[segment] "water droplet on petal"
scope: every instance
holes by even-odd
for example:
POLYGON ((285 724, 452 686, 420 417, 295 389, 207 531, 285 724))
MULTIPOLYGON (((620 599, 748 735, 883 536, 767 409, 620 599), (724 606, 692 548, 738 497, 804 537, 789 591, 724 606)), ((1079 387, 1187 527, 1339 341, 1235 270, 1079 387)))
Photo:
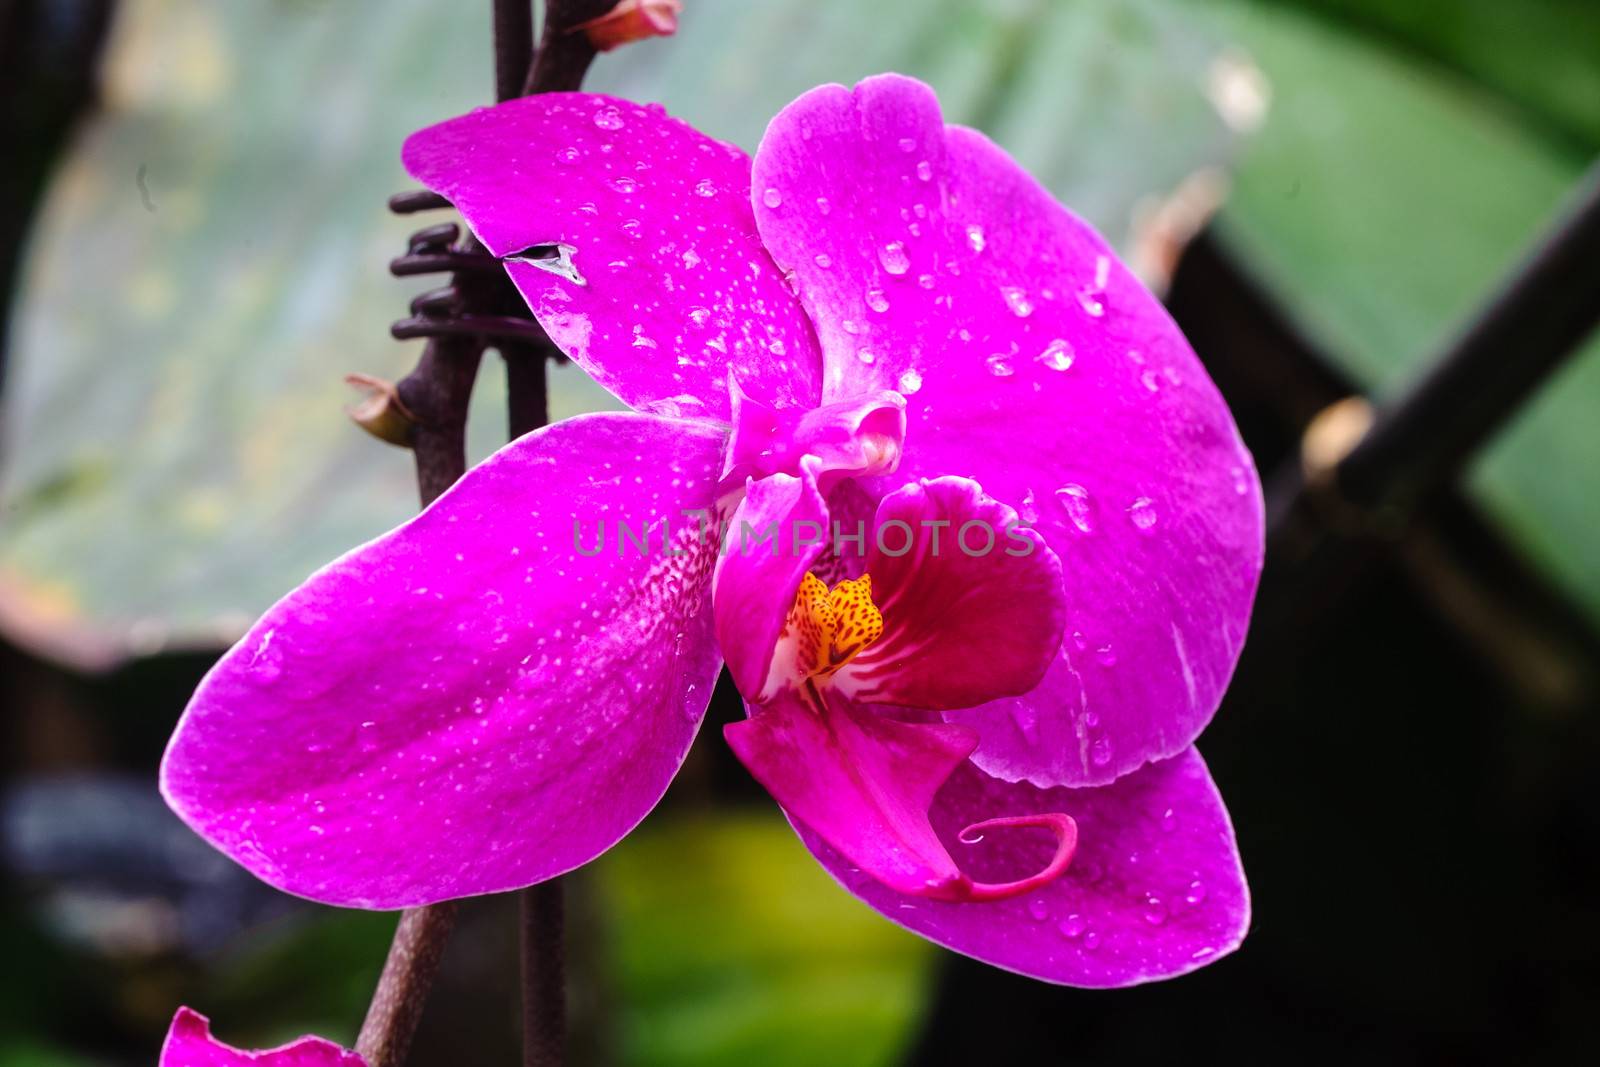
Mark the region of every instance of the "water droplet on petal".
POLYGON ((762 201, 768 209, 776 209, 781 205, 782 201, 781 193, 774 187, 769 187, 763 192, 762 201))
POLYGON ((1035 898, 1028 901, 1028 911, 1031 917, 1036 921, 1045 921, 1049 916, 1049 910, 1047 905, 1043 899, 1035 898))
POLYGON ((1160 388, 1160 378, 1153 370, 1146 370, 1140 376, 1140 381, 1144 388, 1151 392, 1157 392, 1160 388))
POLYGON ((1104 316, 1105 307, 1100 298, 1100 294, 1093 290, 1085 288, 1079 290, 1077 294, 1078 303, 1083 310, 1092 317, 1100 317, 1104 316))
POLYGON ((1091 930, 1084 935, 1083 942, 1084 948, 1088 950, 1093 951, 1099 947, 1101 939, 1099 933, 1091 930))
POLYGON ((626 194, 631 194, 636 191, 638 184, 634 179, 624 176, 615 179, 609 184, 617 191, 626 194))
POLYGON ((854 320, 848 319, 844 319, 841 323, 841 327, 845 333, 854 336, 860 333, 860 327, 854 320))
POLYGON ((1127 512, 1134 526, 1142 531, 1149 531, 1157 524, 1158 515, 1150 498, 1141 496, 1133 501, 1128 507, 1127 512))
POLYGON ((1230 474, 1233 480, 1233 488, 1236 494, 1243 496, 1249 493, 1250 485, 1246 470, 1241 466, 1230 467, 1230 474))
POLYGON ((916 139, 905 137, 898 140, 898 144, 901 151, 908 153, 915 151, 917 144, 916 139))
POLYGON ((1146 898, 1143 913, 1144 920, 1151 925, 1159 926, 1165 923, 1169 914, 1167 906, 1156 895, 1150 895, 1146 898))
POLYGON ((1093 742, 1090 747, 1090 760, 1096 767, 1103 767, 1110 763, 1112 756, 1110 743, 1103 737, 1093 742))
POLYGON ((1065 371, 1071 368, 1075 360, 1075 351, 1069 342, 1064 339, 1057 338, 1051 341, 1035 360, 1048 369, 1059 371, 1065 371))
POLYGON ((825 269, 831 267, 831 258, 825 253, 819 253, 814 257, 814 261, 818 267, 825 269))
POLYGON ((624 120, 619 110, 611 105, 599 110, 594 117, 594 124, 602 130, 614 131, 623 128, 624 120))
POLYGON ((567 146, 557 151, 556 158, 559 163, 570 166, 578 163, 581 157, 580 151, 575 146, 567 146))
POLYGON ((1007 353, 996 353, 989 356, 986 360, 986 364, 991 374, 997 377, 1010 377, 1016 372, 1007 353))
POLYGON ((1100 646, 1095 649, 1095 658, 1101 665, 1109 667, 1115 665, 1117 661, 1117 657, 1115 652, 1111 645, 1108 643, 1100 646))
POLYGON ((828 198, 820 196, 816 198, 816 205, 820 214, 827 216, 831 211, 831 205, 828 198))
POLYGON ((1178 818, 1173 808, 1167 808, 1162 813, 1160 817, 1159 824, 1160 828, 1163 833, 1171 833, 1176 831, 1178 827, 1178 818))
POLYGON ((909 271, 910 262, 903 243, 898 241, 894 241, 886 244, 881 247, 878 254, 880 262, 887 273, 897 276, 902 275, 909 271))
POLYGON ((872 311, 880 313, 886 312, 889 307, 889 303, 883 291, 878 289, 867 290, 866 297, 866 303, 872 311))
POLYGON ((916 369, 907 369, 899 378, 898 383, 900 392, 905 395, 913 395, 921 389, 923 383, 921 374, 916 369))
POLYGON ((931 164, 925 160, 918 163, 916 169, 917 176, 922 182, 930 181, 932 177, 932 169, 931 164))
POLYGON ((703 179, 697 183, 694 189, 695 194, 703 198, 707 198, 714 197, 718 191, 717 187, 714 182, 709 179, 703 179))
POLYGON ((1191 882, 1186 892, 1184 899, 1189 905, 1198 905, 1206 899, 1206 889, 1203 883, 1198 879, 1191 882))
POLYGON ((1024 290, 1016 287, 1004 286, 1000 290, 1007 305, 1015 316, 1025 318, 1032 314, 1034 307, 1024 290))
POLYGON ((974 252, 982 252, 985 247, 986 241, 983 229, 979 224, 969 224, 966 228, 967 243, 974 252))
POLYGON ((1081 533, 1088 534, 1094 532, 1095 520, 1095 507, 1089 492, 1081 485, 1070 483, 1056 490, 1056 499, 1072 523, 1081 533))
POLYGON ((931 274, 923 273, 918 278, 918 284, 924 289, 930 290, 934 288, 936 281, 935 277, 931 274))
POLYGON ((874 363, 877 355, 867 348, 862 348, 857 351, 857 358, 864 364, 870 365, 874 363))
POLYGON ((1058 924, 1058 930, 1062 936, 1071 939, 1075 939, 1083 935, 1087 927, 1087 923, 1080 914, 1074 913, 1069 915, 1058 924))

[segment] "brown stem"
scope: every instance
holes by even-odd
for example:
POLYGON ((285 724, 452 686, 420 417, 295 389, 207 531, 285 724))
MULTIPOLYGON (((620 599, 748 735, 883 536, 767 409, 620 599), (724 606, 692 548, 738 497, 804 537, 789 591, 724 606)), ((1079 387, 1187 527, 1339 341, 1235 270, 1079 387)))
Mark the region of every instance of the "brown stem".
POLYGON ((403 1063, 438 968, 457 913, 454 901, 403 911, 372 1002, 357 1040, 356 1049, 370 1067, 398 1067, 403 1063))
POLYGON ((522 958, 524 1067, 561 1067, 565 1058, 565 985, 563 884, 559 878, 524 889, 521 895, 521 954, 522 958))

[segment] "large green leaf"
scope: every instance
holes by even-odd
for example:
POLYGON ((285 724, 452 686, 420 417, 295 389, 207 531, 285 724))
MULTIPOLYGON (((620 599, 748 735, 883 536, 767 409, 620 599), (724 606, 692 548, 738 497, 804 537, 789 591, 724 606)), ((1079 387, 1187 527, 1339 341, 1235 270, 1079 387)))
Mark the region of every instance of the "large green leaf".
MULTIPOLYGON (((415 506, 408 458, 360 435, 340 415, 346 370, 399 378, 416 356, 384 335, 420 284, 389 279, 384 266, 412 224, 385 215, 386 194, 406 186, 396 158, 405 133, 483 101, 490 88, 487 4, 445 5, 417 0, 228 4, 196 0, 125 0, 112 44, 106 109, 85 131, 53 186, 32 246, 15 332, 0 546, 0 623, 36 646, 80 663, 108 662, 133 651, 222 641, 321 563, 403 519, 415 506)), ((1202 90, 1212 52, 1165 5, 1092 0, 1071 3, 814 0, 695 0, 677 38, 636 45, 598 62, 594 86, 657 100, 715 134, 753 148, 769 115, 810 85, 894 68, 925 77, 941 91, 953 118, 981 124, 1115 239, 1127 240, 1135 206, 1226 155, 1232 139, 1202 90)), ((498 372, 477 400, 473 454, 483 456, 504 436, 498 372)), ((575 370, 563 367, 553 390, 556 417, 611 402, 575 370)))
POLYGON ((594 865, 609 925, 610 974, 617 987, 615 1023, 619 1062, 646 1067, 738 1067, 758 1063, 766 1067, 869 1067, 893 1062, 919 1016, 934 947, 888 922, 840 890, 809 855, 775 809, 766 814, 652 821, 594 865))
MULTIPOLYGON (((1234 193, 1220 219, 1226 236, 1298 318, 1363 385, 1386 397, 1419 370, 1481 301, 1548 222, 1585 167, 1581 154, 1505 105, 1494 93, 1363 36, 1294 10, 1243 0, 1193 0, 1188 9, 1215 32, 1241 43, 1263 68, 1274 91, 1270 117, 1239 162, 1234 193)), ((1600 346, 1591 345, 1531 404, 1473 467, 1470 484, 1534 559, 1600 619, 1600 497, 1580 475, 1600 461, 1600 346)), ((1600 41, 1576 32, 1566 44, 1600 70, 1600 41)), ((1564 69, 1568 59, 1552 56, 1553 68, 1564 69)))

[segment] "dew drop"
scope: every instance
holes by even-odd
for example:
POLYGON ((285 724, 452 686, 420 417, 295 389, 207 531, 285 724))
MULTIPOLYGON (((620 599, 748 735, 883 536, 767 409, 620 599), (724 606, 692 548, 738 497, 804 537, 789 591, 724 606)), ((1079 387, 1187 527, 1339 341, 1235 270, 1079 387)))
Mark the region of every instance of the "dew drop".
POLYGON ((922 387, 922 377, 916 369, 908 369, 898 378, 899 392, 908 396, 917 393, 922 387))
POLYGON ((1140 381, 1144 388, 1152 393, 1157 392, 1160 388, 1160 378, 1153 370, 1146 370, 1140 374, 1140 381))
POLYGON ((997 377, 1010 377, 1016 372, 1007 353, 996 353, 989 356, 986 360, 986 364, 990 373, 997 377))
POLYGON ((864 364, 870 365, 875 363, 876 355, 870 349, 864 348, 860 348, 856 353, 858 360, 864 364))
POLYGON ((581 157, 580 151, 575 146, 567 146, 557 151, 556 158, 559 163, 570 166, 578 163, 581 157))
POLYGON ((773 187, 769 187, 763 192, 762 201, 767 208, 772 209, 778 208, 782 202, 782 197, 779 191, 773 187))
POLYGON ((853 336, 858 335, 860 331, 860 327, 854 320, 848 319, 844 319, 841 323, 841 327, 845 333, 853 336))
POLYGON ((982 252, 986 244, 983 228, 977 224, 969 224, 966 228, 966 236, 969 247, 975 252, 982 252))
POLYGON ((1089 492, 1082 486, 1074 483, 1070 483, 1056 490, 1056 499, 1074 526, 1083 534, 1093 533, 1095 526, 1095 507, 1089 492))
POLYGON ((602 130, 614 131, 623 128, 624 120, 618 109, 611 106, 607 106, 598 111, 594 117, 594 124, 602 130))
POLYGON ((630 219, 623 222, 620 227, 627 236, 633 239, 639 239, 642 235, 641 222, 636 219, 630 219))
POLYGON ((1150 531, 1157 524, 1158 515, 1150 498, 1141 496, 1133 501, 1128 507, 1127 512, 1134 526, 1141 531, 1150 531))
POLYGON ((1241 466, 1235 466, 1229 469, 1233 482, 1233 488, 1236 494, 1243 496, 1249 493, 1250 485, 1245 469, 1241 466))
POLYGON ((1064 937, 1070 939, 1077 939, 1084 934, 1087 924, 1080 914, 1074 913, 1069 915, 1057 924, 1058 932, 1064 937))
POLYGON ((879 248, 878 257, 885 271, 892 275, 897 276, 903 275, 909 270, 910 262, 903 243, 898 241, 892 241, 879 248))
POLYGON ((1051 341, 1036 358, 1036 362, 1051 370, 1060 371, 1065 371, 1071 368, 1075 360, 1075 351, 1069 342, 1064 339, 1057 338, 1051 341))
POLYGON ((1000 291, 1007 305, 1013 314, 1020 318, 1025 318, 1032 314, 1034 307, 1024 290, 1016 287, 1003 286, 1000 291))
POLYGON ((1077 649, 1080 651, 1086 650, 1088 646, 1086 636, 1080 631, 1074 631, 1071 636, 1077 649))
POLYGON ((832 263, 831 258, 825 253, 819 253, 814 257, 814 261, 818 267, 825 269, 831 267, 832 263))
POLYGON ((1099 947, 1101 939, 1099 933, 1091 930, 1086 933, 1083 938, 1083 944, 1084 948, 1091 951, 1095 950, 1099 947))
POLYGON ((923 273, 918 278, 918 283, 923 289, 930 290, 934 288, 936 283, 935 277, 931 274, 923 273))
POLYGON ((1104 304, 1100 298, 1101 294, 1089 288, 1084 288, 1077 291, 1077 299, 1081 308, 1092 317, 1103 317, 1105 309, 1104 304))
POLYGON ((1112 756, 1110 743, 1104 737, 1094 741, 1090 747, 1090 759, 1095 766, 1102 767, 1110 763, 1112 756))
POLYGON ((610 184, 615 190, 624 194, 631 194, 636 191, 638 184, 634 179, 625 176, 621 176, 613 180, 610 184))
POLYGON ((917 144, 916 139, 905 137, 898 140, 898 144, 901 151, 908 153, 915 151, 917 144))
POLYGON ((697 183, 694 189, 696 195, 703 198, 710 198, 717 195, 718 189, 714 182, 709 179, 703 179, 697 183))
POLYGON ((1176 831, 1178 827, 1178 818, 1173 808, 1166 808, 1160 816, 1159 824, 1160 828, 1163 833, 1172 833, 1176 831))
POLYGON ((1038 522, 1039 517, 1036 494, 1032 488, 1027 488, 1022 498, 1019 514, 1024 523, 1031 525, 1038 522))
POLYGON ((1028 906, 1029 915, 1036 921, 1045 921, 1049 916, 1049 910, 1047 904, 1042 899, 1034 898, 1029 901, 1028 906))
POLYGON ((1112 646, 1108 643, 1100 646, 1095 649, 1095 658, 1101 665, 1109 667, 1115 665, 1117 661, 1117 656, 1112 646))
POLYGON ((711 314, 710 310, 704 307, 692 307, 689 313, 689 317, 696 326, 704 327, 711 314))
POLYGON ((1191 905, 1198 905, 1206 899, 1206 889, 1202 881, 1197 879, 1191 882, 1185 894, 1185 902, 1191 905))
POLYGON ((871 289, 866 292, 866 303, 872 311, 880 313, 886 312, 889 307, 889 303, 883 291, 878 289, 871 289))
POLYGON ((931 164, 925 160, 918 163, 916 168, 916 172, 918 179, 925 182, 931 180, 932 176, 932 169, 931 164))
POLYGON ((1144 903, 1143 916, 1146 922, 1155 927, 1165 923, 1169 915, 1168 907, 1156 895, 1148 895, 1144 903))

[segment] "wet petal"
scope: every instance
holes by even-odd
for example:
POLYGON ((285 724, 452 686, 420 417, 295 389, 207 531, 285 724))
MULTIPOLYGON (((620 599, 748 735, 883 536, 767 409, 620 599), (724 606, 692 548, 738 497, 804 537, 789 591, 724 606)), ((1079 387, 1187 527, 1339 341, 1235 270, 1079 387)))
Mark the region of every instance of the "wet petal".
POLYGON ((892 387, 908 396, 906 446, 896 478, 879 480, 882 493, 910 478, 955 474, 973 478, 1037 529, 1061 560, 1069 639, 1033 695, 949 716, 981 732, 976 761, 992 774, 1044 784, 1100 784, 1185 748, 1212 717, 1242 647, 1261 561, 1262 513, 1259 482, 1222 399, 1171 319, 1093 230, 1059 205, 1002 151, 974 131, 944 126, 933 92, 912 79, 884 75, 849 89, 827 85, 803 96, 773 121, 756 157, 755 186, 778 189, 779 209, 756 211, 762 235, 780 266, 794 270, 825 352, 825 399, 892 387))
POLYGON ((585 863, 621 838, 658 800, 688 750, 720 664, 712 635, 709 589, 716 545, 678 511, 710 506, 725 437, 715 427, 642 415, 611 413, 579 417, 526 435, 481 464, 417 518, 328 566, 271 609, 205 678, 184 715, 163 763, 162 786, 170 804, 198 832, 260 877, 284 890, 334 904, 390 909, 528 885, 585 863), (671 522, 673 556, 665 554, 663 521, 671 522))
POLYGON ((367 1067, 362 1057, 320 1037, 307 1036, 275 1049, 262 1051, 249 1051, 232 1047, 212 1037, 207 1018, 185 1007, 178 1009, 160 1053, 159 1067, 367 1067))
POLYGON ((1063 875, 1031 893, 997 901, 954 903, 925 899, 892 890, 810 828, 799 827, 801 838, 842 885, 892 920, 940 944, 993 965, 1043 980, 1084 987, 1116 987, 1178 976, 1237 949, 1249 925, 1249 896, 1227 812, 1199 754, 1193 748, 1100 788, 1044 790, 991 778, 969 764, 958 768, 935 801, 931 820, 940 838, 973 876, 1000 880, 1035 869, 1055 847, 1049 835, 1039 830, 994 830, 971 847, 957 842, 962 828, 993 813, 1043 810, 1064 812, 1078 824, 1077 852, 1063 875))
POLYGON ((402 154, 409 173, 453 202, 491 253, 508 258, 510 275, 553 341, 615 395, 636 408, 663 414, 728 418, 728 368, 748 393, 764 403, 811 406, 819 399, 819 354, 811 326, 756 235, 750 199, 750 161, 740 150, 707 137, 656 107, 593 94, 549 93, 479 110, 415 133, 402 154), (516 255, 538 246, 554 259, 516 255))
POLYGON ((809 458, 802 463, 800 477, 780 474, 750 482, 747 492, 728 523, 724 547, 715 571, 714 594, 716 629, 719 645, 738 690, 751 698, 764 699, 793 672, 782 662, 774 662, 779 639, 803 575, 825 548, 828 538, 828 510, 817 487, 818 461, 809 458))
POLYGON ((885 627, 882 635, 833 676, 832 684, 861 702, 931 709, 962 708, 1033 689, 1048 668, 1060 645, 1064 615, 1059 560, 1036 533, 1019 526, 1015 511, 987 496, 976 483, 964 478, 946 477, 909 484, 882 499, 875 518, 866 568, 885 627))
POLYGON ((961 873, 929 825, 927 813, 936 791, 973 748, 976 739, 969 729, 950 725, 901 723, 878 715, 841 698, 829 699, 819 711, 801 691, 790 689, 763 706, 746 705, 751 718, 725 726, 724 734, 737 756, 788 813, 876 879, 902 893, 923 894, 958 881, 961 873))

